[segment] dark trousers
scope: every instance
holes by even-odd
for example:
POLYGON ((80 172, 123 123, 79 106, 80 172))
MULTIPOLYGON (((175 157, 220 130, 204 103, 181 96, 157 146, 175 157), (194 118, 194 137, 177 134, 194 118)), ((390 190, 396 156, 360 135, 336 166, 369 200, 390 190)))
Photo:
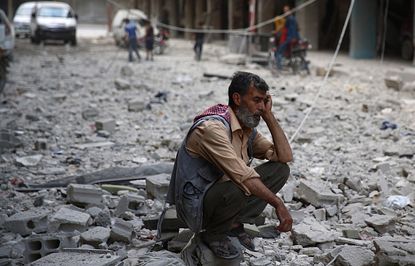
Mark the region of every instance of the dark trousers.
MULTIPOLYGON (((203 226, 206 231, 204 234, 209 241, 219 240, 225 236, 229 231, 233 223, 254 223, 256 217, 258 217, 266 207, 267 203, 254 195, 246 196, 244 192, 231 181, 217 182, 209 189, 205 197, 204 202, 203 226)), ((287 164, 283 163, 269 161, 255 168, 255 169, 260 176, 263 183, 275 194, 284 186, 289 176, 290 170, 287 164)))

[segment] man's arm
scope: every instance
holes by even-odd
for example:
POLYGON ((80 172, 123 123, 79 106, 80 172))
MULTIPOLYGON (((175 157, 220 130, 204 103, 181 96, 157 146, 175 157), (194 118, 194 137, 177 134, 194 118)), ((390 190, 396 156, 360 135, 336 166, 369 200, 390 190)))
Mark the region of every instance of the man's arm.
POLYGON ((278 230, 282 232, 287 232, 291 230, 292 226, 293 220, 288 210, 281 199, 266 187, 263 183, 259 178, 252 178, 244 181, 244 185, 250 190, 252 194, 262 199, 275 208, 276 213, 280 223, 277 227, 277 231, 278 230))
MULTIPOLYGON (((277 226, 277 230, 284 232, 291 231, 293 220, 288 210, 281 199, 265 186, 259 178, 251 178, 244 181, 244 185, 249 189, 252 194, 262 199, 275 208, 276 213, 280 222, 279 226, 277 226)), ((269 129, 273 139, 275 153, 277 153, 278 161, 286 163, 293 159, 292 151, 288 141, 282 129, 279 125, 274 115, 271 110, 272 108, 272 100, 270 95, 268 95, 264 102, 265 109, 262 114, 262 117, 266 123, 269 129)))
POLYGON ((292 151, 289 143, 283 131, 274 115, 271 110, 272 106, 272 99, 269 94, 265 102, 265 108, 263 114, 262 112, 262 117, 269 129, 273 140, 275 152, 277 153, 278 161, 286 163, 292 161, 293 159, 292 151))

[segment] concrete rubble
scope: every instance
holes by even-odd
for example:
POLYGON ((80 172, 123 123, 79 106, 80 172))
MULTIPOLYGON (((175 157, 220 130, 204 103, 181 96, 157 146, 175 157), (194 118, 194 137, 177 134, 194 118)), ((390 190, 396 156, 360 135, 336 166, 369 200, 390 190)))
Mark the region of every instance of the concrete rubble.
MULTIPOLYGON (((243 56, 228 55, 225 46, 212 43, 206 45, 202 61, 194 62, 191 42, 171 39, 169 53, 156 57, 154 62, 127 63, 127 52, 121 54, 113 45, 81 41, 77 47, 55 45, 31 46, 28 40, 21 39, 10 70, 10 78, 0 100, 0 265, 79 265, 87 259, 95 265, 176 265, 294 265, 331 265, 352 266, 375 265, 415 265, 415 214, 414 210, 415 186, 415 93, 412 74, 400 73, 400 65, 396 63, 380 64, 374 61, 358 61, 339 55, 335 73, 331 74, 317 104, 312 103, 327 70, 322 65, 332 59, 325 53, 312 52, 308 55, 312 69, 310 77, 284 73, 276 77, 265 67, 247 63, 243 56), (174 207, 167 210, 162 228, 161 238, 157 240, 157 222, 162 212, 176 152, 196 113, 217 102, 226 103, 229 78, 238 69, 257 73, 268 82, 273 100, 273 109, 288 137, 293 135, 310 107, 315 108, 292 144, 295 160, 291 164, 291 177, 280 193, 295 220, 292 232, 280 233, 273 230, 278 221, 275 211, 268 205, 255 225, 246 225, 247 231, 255 237, 256 252, 243 249, 235 239, 231 239, 241 250, 241 256, 234 261, 221 261, 177 219, 174 207), (56 55, 67 59, 60 63, 56 55)), ((270 137, 265 124, 261 123, 258 130, 270 137)), ((255 159, 254 166, 263 162, 255 159)))

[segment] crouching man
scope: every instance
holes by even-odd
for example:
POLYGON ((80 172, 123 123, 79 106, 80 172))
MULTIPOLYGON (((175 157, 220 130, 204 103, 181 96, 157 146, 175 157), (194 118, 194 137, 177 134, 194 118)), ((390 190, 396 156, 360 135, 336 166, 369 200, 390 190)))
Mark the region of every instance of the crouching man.
POLYGON ((243 228, 243 223, 253 223, 256 217, 260 215, 268 203, 274 207, 280 224, 275 229, 281 232, 286 232, 292 229, 292 217, 283 202, 276 194, 285 184, 289 176, 289 168, 286 163, 291 161, 293 157, 289 143, 272 110, 272 99, 268 91, 269 87, 263 79, 254 74, 246 72, 238 72, 234 75, 228 90, 228 105, 219 104, 209 108, 194 118, 194 122, 182 144, 177 155, 167 198, 167 202, 175 205, 179 219, 183 220, 192 231, 199 234, 202 240, 216 256, 226 259, 233 259, 239 256, 239 251, 231 242, 228 236, 235 236, 245 248, 255 250, 253 241, 243 228), (256 129, 262 117, 272 136, 272 141, 268 140, 256 129), (253 158, 264 159, 269 161, 254 168, 249 167, 253 158))

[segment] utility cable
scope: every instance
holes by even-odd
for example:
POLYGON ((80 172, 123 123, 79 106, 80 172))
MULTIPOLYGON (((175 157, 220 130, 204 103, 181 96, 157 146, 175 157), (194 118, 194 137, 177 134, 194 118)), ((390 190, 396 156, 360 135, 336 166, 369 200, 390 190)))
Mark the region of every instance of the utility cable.
POLYGON ((320 95, 322 89, 325 85, 327 81, 328 77, 331 72, 333 66, 338 54, 347 26, 350 19, 354 4, 355 0, 352 0, 350 4, 346 19, 345 20, 341 34, 334 54, 332 58, 328 68, 326 72, 322 83, 316 95, 310 108, 301 122, 299 126, 289 141, 291 143, 294 141, 304 124, 311 112, 314 108, 317 101, 320 95))
POLYGON ((275 22, 275 20, 284 18, 300 10, 317 1, 318 0, 310 0, 300 5, 281 15, 276 16, 270 19, 251 26, 247 28, 231 29, 202 29, 186 28, 175 26, 170 25, 159 22, 158 21, 158 25, 171 30, 178 31, 196 33, 196 32, 211 33, 235 33, 247 35, 253 35, 252 31, 254 30, 275 22))

